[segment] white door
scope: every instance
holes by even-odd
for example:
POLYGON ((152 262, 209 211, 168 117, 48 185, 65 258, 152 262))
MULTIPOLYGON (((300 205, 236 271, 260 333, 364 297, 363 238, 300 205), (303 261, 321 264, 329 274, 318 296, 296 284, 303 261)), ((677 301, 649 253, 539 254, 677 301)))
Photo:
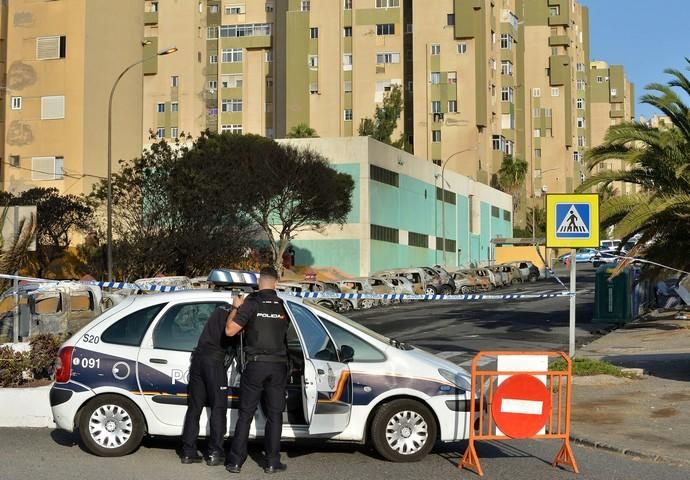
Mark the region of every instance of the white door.
POLYGON ((315 315, 305 306, 291 302, 286 302, 301 340, 305 357, 303 383, 305 416, 309 424, 309 434, 335 434, 343 431, 349 423, 351 411, 351 402, 348 396, 351 395, 350 373, 348 365, 339 361, 337 348, 327 331, 315 315))
MULTIPOLYGON (((201 301, 169 304, 143 340, 138 357, 138 375, 140 389, 155 416, 164 424, 182 427, 187 407, 188 383, 191 353, 197 345, 198 339, 208 319, 217 306, 228 304, 217 300, 201 301)), ((206 430, 207 416, 202 414, 200 423, 202 436, 206 430)))

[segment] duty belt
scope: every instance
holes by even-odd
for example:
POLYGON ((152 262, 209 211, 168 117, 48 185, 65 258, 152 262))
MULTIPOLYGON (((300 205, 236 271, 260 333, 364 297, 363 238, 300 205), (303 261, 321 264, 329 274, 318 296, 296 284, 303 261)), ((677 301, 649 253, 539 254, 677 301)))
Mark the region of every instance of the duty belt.
POLYGON ((287 356, 279 355, 256 354, 258 355, 249 355, 245 358, 247 362, 270 362, 283 363, 287 363, 287 356))

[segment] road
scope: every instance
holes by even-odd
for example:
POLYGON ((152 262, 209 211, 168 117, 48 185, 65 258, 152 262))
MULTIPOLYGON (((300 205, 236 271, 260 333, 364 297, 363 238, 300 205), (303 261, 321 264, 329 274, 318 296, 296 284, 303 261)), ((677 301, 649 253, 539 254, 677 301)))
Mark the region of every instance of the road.
MULTIPOLYGON (((434 352, 459 364, 468 365, 475 353, 481 350, 568 350, 568 297, 542 300, 467 302, 427 302, 388 307, 355 313, 351 317, 375 330, 434 352)), ((0 480, 75 478, 167 480, 189 475, 197 480, 228 478, 229 474, 221 467, 214 468, 203 465, 180 466, 176 455, 177 439, 147 438, 139 450, 127 457, 109 459, 94 457, 80 449, 76 435, 45 429, 0 429, 0 480)), ((623 480, 656 478, 685 480, 690 478, 690 468, 648 462, 604 451, 575 446, 574 452, 582 473, 578 476, 550 466, 559 447, 556 441, 510 441, 491 443, 479 443, 478 450, 487 478, 521 480, 581 479, 586 480, 623 480)), ((368 447, 317 443, 284 445, 284 459, 290 467, 280 478, 306 480, 327 478, 331 480, 394 478, 409 480, 440 478, 478 479, 474 473, 457 470, 457 463, 467 444, 463 442, 439 447, 421 462, 410 464, 396 464, 383 461, 368 447)), ((588 343, 601 334, 595 331, 601 327, 590 323, 593 292, 593 269, 584 267, 578 277, 577 346, 588 343)), ((264 474, 257 464, 261 449, 259 444, 254 444, 240 478, 263 478, 264 474)), ((511 290, 529 292, 562 290, 554 281, 542 281, 537 283, 521 285, 511 290)))

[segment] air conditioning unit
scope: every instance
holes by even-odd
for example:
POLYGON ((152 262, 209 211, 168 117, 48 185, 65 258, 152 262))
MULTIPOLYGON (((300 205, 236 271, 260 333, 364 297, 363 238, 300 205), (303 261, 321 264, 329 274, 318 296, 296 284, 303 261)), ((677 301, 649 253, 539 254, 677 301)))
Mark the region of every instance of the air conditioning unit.
POLYGON ((18 167, 20 163, 20 156, 18 155, 10 155, 9 158, 9 164, 14 167, 18 167))

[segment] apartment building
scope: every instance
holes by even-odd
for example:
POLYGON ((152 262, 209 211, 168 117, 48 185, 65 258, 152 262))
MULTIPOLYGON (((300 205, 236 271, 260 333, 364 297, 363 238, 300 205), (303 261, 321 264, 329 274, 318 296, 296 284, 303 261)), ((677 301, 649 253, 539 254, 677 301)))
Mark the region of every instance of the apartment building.
MULTIPOLYGON (((592 61, 589 74, 591 121, 591 145, 597 145, 602 144, 607 131, 610 126, 632 121, 636 118, 634 108, 635 103, 634 86, 627 80, 623 65, 610 65, 603 61, 592 61)), ((598 170, 619 170, 626 167, 621 161, 611 160, 598 165, 598 170)), ((618 182, 614 187, 621 195, 636 192, 636 185, 622 183, 618 182)))
MULTIPOLYGON (((89 193, 93 184, 107 175, 107 116, 109 92, 121 69, 142 58, 143 24, 144 13, 138 0, 64 0, 52 1, 14 0, 0 3, 0 65, 3 71, 0 98, 2 140, 0 144, 2 163, 1 175, 3 189, 17 192, 33 187, 55 187, 66 193, 89 193)), ((131 158, 141 153, 142 139, 142 71, 136 69, 122 80, 114 97, 113 120, 113 159, 131 158)))

